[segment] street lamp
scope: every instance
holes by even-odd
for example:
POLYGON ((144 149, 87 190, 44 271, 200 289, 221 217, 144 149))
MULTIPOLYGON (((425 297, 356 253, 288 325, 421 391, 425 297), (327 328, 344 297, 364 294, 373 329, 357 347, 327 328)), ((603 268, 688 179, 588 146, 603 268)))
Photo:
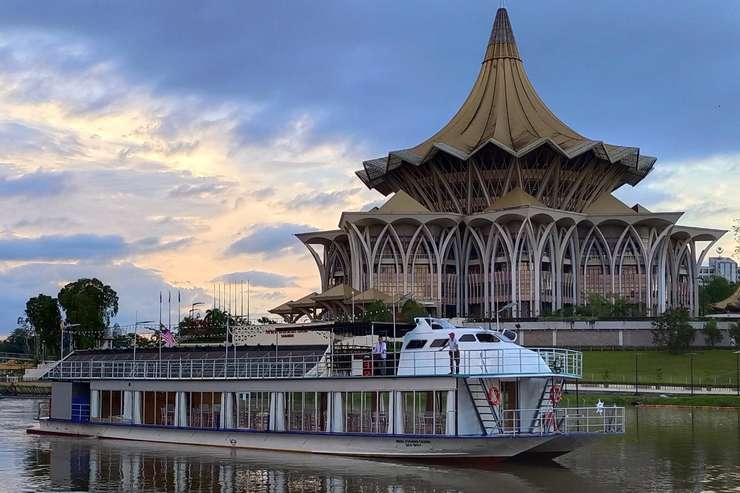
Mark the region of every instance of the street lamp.
POLYGON ((190 316, 192 317, 194 310, 195 312, 195 307, 200 305, 204 305, 204 303, 202 302, 195 302, 191 304, 191 309, 189 312, 190 316))
POLYGON ((693 367, 693 363, 694 357, 697 353, 688 353, 688 355, 690 359, 690 386, 691 396, 694 396, 694 388, 693 367))
POLYGON ((78 327, 81 325, 79 324, 69 324, 64 322, 63 321, 61 325, 60 348, 60 362, 63 358, 64 356, 63 352, 64 348, 63 342, 64 343, 64 331, 74 327, 78 327))
POLYGON ((738 396, 740 396, 740 351, 735 351, 734 354, 736 354, 736 391, 738 396))
POLYGON ((144 325, 154 323, 153 319, 152 321, 136 321, 134 325, 134 337, 133 356, 133 360, 134 362, 136 358, 137 338, 137 330, 139 325, 144 325))

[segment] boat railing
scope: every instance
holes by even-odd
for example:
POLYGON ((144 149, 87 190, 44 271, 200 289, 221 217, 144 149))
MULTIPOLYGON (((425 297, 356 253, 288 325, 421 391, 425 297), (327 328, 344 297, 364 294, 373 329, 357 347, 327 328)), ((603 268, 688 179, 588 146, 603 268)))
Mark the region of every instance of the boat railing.
POLYGON ((592 407, 561 407, 546 409, 514 409, 502 411, 500 421, 501 433, 513 435, 521 434, 580 433, 624 433, 625 421, 625 408, 614 406, 596 406, 592 407))
MULTIPOLYGON (((388 353, 385 359, 367 352, 357 352, 350 354, 265 355, 257 357, 234 357, 214 359, 82 360, 68 359, 60 362, 46 373, 46 378, 59 380, 80 379, 129 379, 162 380, 310 378, 331 377, 414 376, 448 375, 450 371, 450 359, 447 351, 412 351, 404 353, 388 353)), ((460 376, 538 375, 555 374, 565 377, 580 378, 582 371, 582 357, 580 352, 566 349, 550 348, 506 348, 508 349, 461 350, 460 376)))

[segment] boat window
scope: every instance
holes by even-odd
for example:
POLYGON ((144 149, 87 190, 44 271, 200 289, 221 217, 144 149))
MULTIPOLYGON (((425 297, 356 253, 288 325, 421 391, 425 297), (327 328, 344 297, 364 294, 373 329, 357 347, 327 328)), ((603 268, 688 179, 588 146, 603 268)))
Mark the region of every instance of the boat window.
POLYGON ((435 330, 443 330, 444 328, 441 324, 437 323, 432 323, 431 327, 435 330))
POLYGON ((405 349, 419 349, 424 347, 427 341, 425 340, 410 340, 405 349))
POLYGON ((436 348, 443 347, 448 340, 449 339, 437 339, 433 341, 430 346, 432 348, 436 348))
POLYGON ((484 343, 496 343, 500 342, 500 341, 495 335, 488 333, 478 333, 477 336, 478 341, 484 343))
POLYGON ((476 340, 474 335, 472 334, 464 334, 466 335, 462 335, 459 340, 461 342, 475 342, 476 340))

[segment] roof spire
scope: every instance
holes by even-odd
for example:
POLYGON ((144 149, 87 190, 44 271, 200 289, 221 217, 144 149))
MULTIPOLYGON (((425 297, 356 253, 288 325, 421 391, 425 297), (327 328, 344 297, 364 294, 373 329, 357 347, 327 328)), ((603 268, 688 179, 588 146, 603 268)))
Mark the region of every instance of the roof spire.
POLYGON ((504 58, 511 58, 521 60, 512 29, 506 8, 498 8, 496 15, 484 60, 486 62, 493 59, 504 58))

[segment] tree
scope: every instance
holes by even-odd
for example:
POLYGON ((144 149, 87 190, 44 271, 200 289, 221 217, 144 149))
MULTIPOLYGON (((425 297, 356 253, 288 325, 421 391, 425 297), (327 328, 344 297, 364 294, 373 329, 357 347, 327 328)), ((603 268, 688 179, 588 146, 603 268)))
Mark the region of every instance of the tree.
POLYGON ((740 258, 740 219, 735 219, 735 223, 732 228, 736 244, 735 251, 735 256, 739 258, 740 258))
POLYGON ((730 338, 734 341, 735 348, 740 350, 740 320, 730 324, 729 330, 729 334, 730 338))
POLYGON ((710 318, 705 324, 703 328, 704 336, 706 344, 713 347, 722 340, 722 334, 719 328, 716 320, 710 318))
POLYGON ((362 320, 366 322, 387 322, 391 321, 392 317, 391 313, 386 305, 382 301, 376 300, 367 305, 363 314, 362 320))
POLYGON ((671 309, 660 315, 653 323, 652 335, 655 344, 668 350, 675 353, 686 351, 694 340, 695 332, 689 321, 689 311, 685 308, 681 307, 671 309))
POLYGON ((191 316, 186 316, 179 322, 178 329, 178 335, 186 336, 190 336, 201 335, 203 332, 203 327, 202 329, 203 322, 199 316, 195 317, 191 316))
POLYGON ((423 317, 427 315, 426 309, 422 305, 412 299, 405 302, 401 308, 399 317, 401 321, 406 322, 413 322, 415 317, 423 317))
POLYGON ((49 296, 40 293, 38 296, 30 298, 27 302, 25 312, 28 323, 39 338, 41 347, 46 354, 58 354, 59 350, 59 333, 62 320, 58 300, 49 296))
POLYGON ((257 319, 257 323, 264 324, 273 324, 274 322, 274 321, 266 316, 263 316, 257 319))
POLYGON ((118 307, 119 299, 117 293, 110 286, 106 285, 96 278, 90 279, 83 278, 63 286, 58 295, 58 301, 65 313, 66 323, 71 324, 80 324, 75 330, 75 343, 77 348, 87 348, 94 347, 101 339, 105 329, 110 323, 110 319, 118 313, 118 307))
POLYGON ((203 321, 203 330, 205 331, 205 335, 210 336, 223 336, 226 334, 227 320, 229 325, 233 327, 235 324, 235 320, 229 312, 218 308, 214 308, 206 311, 203 321))
POLYGON ((711 305, 727 298, 735 292, 735 286, 723 277, 713 276, 706 285, 702 286, 699 291, 699 302, 702 313, 706 313, 711 312, 711 305))

